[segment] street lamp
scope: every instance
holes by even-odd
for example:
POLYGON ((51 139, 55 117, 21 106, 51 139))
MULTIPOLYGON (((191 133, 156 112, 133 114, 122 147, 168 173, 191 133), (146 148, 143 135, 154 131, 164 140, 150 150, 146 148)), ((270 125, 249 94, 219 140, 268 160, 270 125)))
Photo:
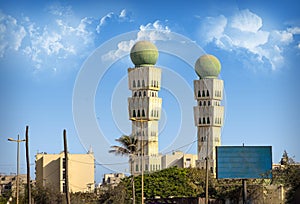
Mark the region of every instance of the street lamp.
POLYGON ((16 204, 19 204, 19 163, 20 157, 19 159, 20 155, 19 149, 20 147, 20 142, 22 142, 26 141, 25 139, 21 140, 20 139, 19 135, 18 134, 18 139, 16 140, 12 138, 8 138, 8 141, 15 142, 17 142, 17 169, 16 184, 16 204))
POLYGON ((144 204, 144 154, 143 150, 144 146, 144 142, 143 127, 143 122, 147 122, 148 120, 143 119, 129 118, 133 121, 137 121, 141 123, 141 138, 142 136, 141 143, 141 167, 142 165, 141 172, 141 189, 142 193, 141 198, 141 203, 144 204))

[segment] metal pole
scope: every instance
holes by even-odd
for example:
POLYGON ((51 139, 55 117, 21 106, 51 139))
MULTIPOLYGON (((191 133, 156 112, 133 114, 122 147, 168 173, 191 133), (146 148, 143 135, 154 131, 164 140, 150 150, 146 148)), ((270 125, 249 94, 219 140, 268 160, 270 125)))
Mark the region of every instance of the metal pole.
POLYGON ((20 146, 20 138, 18 134, 17 145, 17 171, 16 186, 16 204, 19 204, 19 168, 20 152, 19 150, 20 146))
POLYGON ((67 144, 66 131, 64 128, 63 133, 64 143, 64 147, 65 163, 65 180, 66 194, 66 198, 67 204, 70 204, 69 186, 68 171, 68 157, 67 144))
POLYGON ((142 189, 141 188, 142 193, 141 197, 142 201, 142 204, 144 204, 144 160, 143 162, 144 158, 144 154, 143 156, 144 152, 143 154, 144 141, 143 138, 144 140, 143 132, 144 134, 143 129, 143 121, 141 121, 142 137, 142 141, 141 139, 142 143, 141 152, 142 156, 142 160, 141 164, 142 162, 142 167, 141 169, 142 173, 141 178, 142 176, 141 180, 142 179, 141 183, 141 187, 142 189))
POLYGON ((247 202, 247 186, 246 179, 244 179, 242 180, 243 188, 243 204, 246 204, 247 202))
POLYGON ((208 182, 209 178, 209 158, 208 153, 209 155, 208 146, 209 148, 208 143, 208 136, 206 136, 206 140, 207 146, 206 144, 207 148, 206 159, 206 180, 205 184, 206 182, 205 190, 206 188, 205 193, 205 204, 208 204, 208 198, 209 200, 208 195, 208 184, 209 180, 208 182))
POLYGON ((30 176, 30 167, 29 150, 29 145, 28 132, 28 128, 30 127, 26 126, 25 140, 26 146, 26 154, 27 170, 27 190, 28 204, 31 204, 31 193, 30 176))

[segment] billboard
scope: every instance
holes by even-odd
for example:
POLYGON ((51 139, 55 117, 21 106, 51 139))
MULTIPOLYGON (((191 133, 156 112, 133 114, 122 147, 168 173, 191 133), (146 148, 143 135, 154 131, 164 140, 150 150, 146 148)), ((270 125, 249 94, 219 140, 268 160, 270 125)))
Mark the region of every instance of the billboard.
POLYGON ((271 172, 272 168, 272 146, 217 146, 216 149, 216 161, 217 175, 216 175, 218 179, 239 179, 262 178, 272 178, 271 172))

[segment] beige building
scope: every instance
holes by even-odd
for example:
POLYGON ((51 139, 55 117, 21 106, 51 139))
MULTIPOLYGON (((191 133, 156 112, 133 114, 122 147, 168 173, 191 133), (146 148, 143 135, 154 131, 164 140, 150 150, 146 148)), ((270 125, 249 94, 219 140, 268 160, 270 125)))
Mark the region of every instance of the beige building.
MULTIPOLYGON (((52 187, 56 189, 61 192, 65 192, 65 181, 66 173, 65 168, 66 166, 65 161, 64 154, 62 151, 60 154, 56 154, 38 153, 36 156, 35 166, 36 174, 36 181, 37 185, 52 187)), ((68 175, 69 181, 69 188, 70 192, 90 192, 94 190, 95 183, 94 179, 95 169, 94 155, 91 151, 86 154, 68 154, 68 163, 69 171, 68 175)))
POLYGON ((182 152, 178 151, 176 151, 171 154, 163 155, 162 158, 162 169, 165 169, 170 167, 174 167, 185 168, 194 167, 196 166, 196 162, 198 158, 197 155, 191 154, 186 154, 182 152))

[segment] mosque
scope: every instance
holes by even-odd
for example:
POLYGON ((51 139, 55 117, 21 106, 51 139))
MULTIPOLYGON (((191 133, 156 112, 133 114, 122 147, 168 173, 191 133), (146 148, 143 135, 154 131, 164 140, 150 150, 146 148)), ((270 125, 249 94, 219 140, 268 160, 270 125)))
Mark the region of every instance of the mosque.
POLYGON ((221 65, 218 59, 211 55, 203 55, 195 62, 195 70, 200 79, 194 80, 194 97, 197 101, 197 105, 194 108, 194 121, 197 128, 198 144, 198 151, 197 155, 187 154, 176 152, 170 155, 160 155, 158 147, 158 124, 161 114, 162 100, 159 96, 161 85, 162 70, 155 66, 158 58, 158 50, 155 45, 148 41, 139 41, 131 48, 130 57, 134 65, 134 68, 128 68, 128 86, 132 93, 131 97, 128 98, 128 106, 129 118, 132 122, 132 135, 138 139, 138 149, 141 150, 139 154, 131 157, 133 163, 131 171, 134 174, 140 174, 142 171, 151 172, 174 166, 183 167, 197 167, 205 169, 206 167, 205 163, 207 157, 209 160, 209 169, 214 175, 216 170, 216 160, 215 162, 216 152, 215 147, 221 145, 221 128, 223 124, 224 107, 221 104, 223 96, 223 81, 218 78, 221 69, 221 65))

